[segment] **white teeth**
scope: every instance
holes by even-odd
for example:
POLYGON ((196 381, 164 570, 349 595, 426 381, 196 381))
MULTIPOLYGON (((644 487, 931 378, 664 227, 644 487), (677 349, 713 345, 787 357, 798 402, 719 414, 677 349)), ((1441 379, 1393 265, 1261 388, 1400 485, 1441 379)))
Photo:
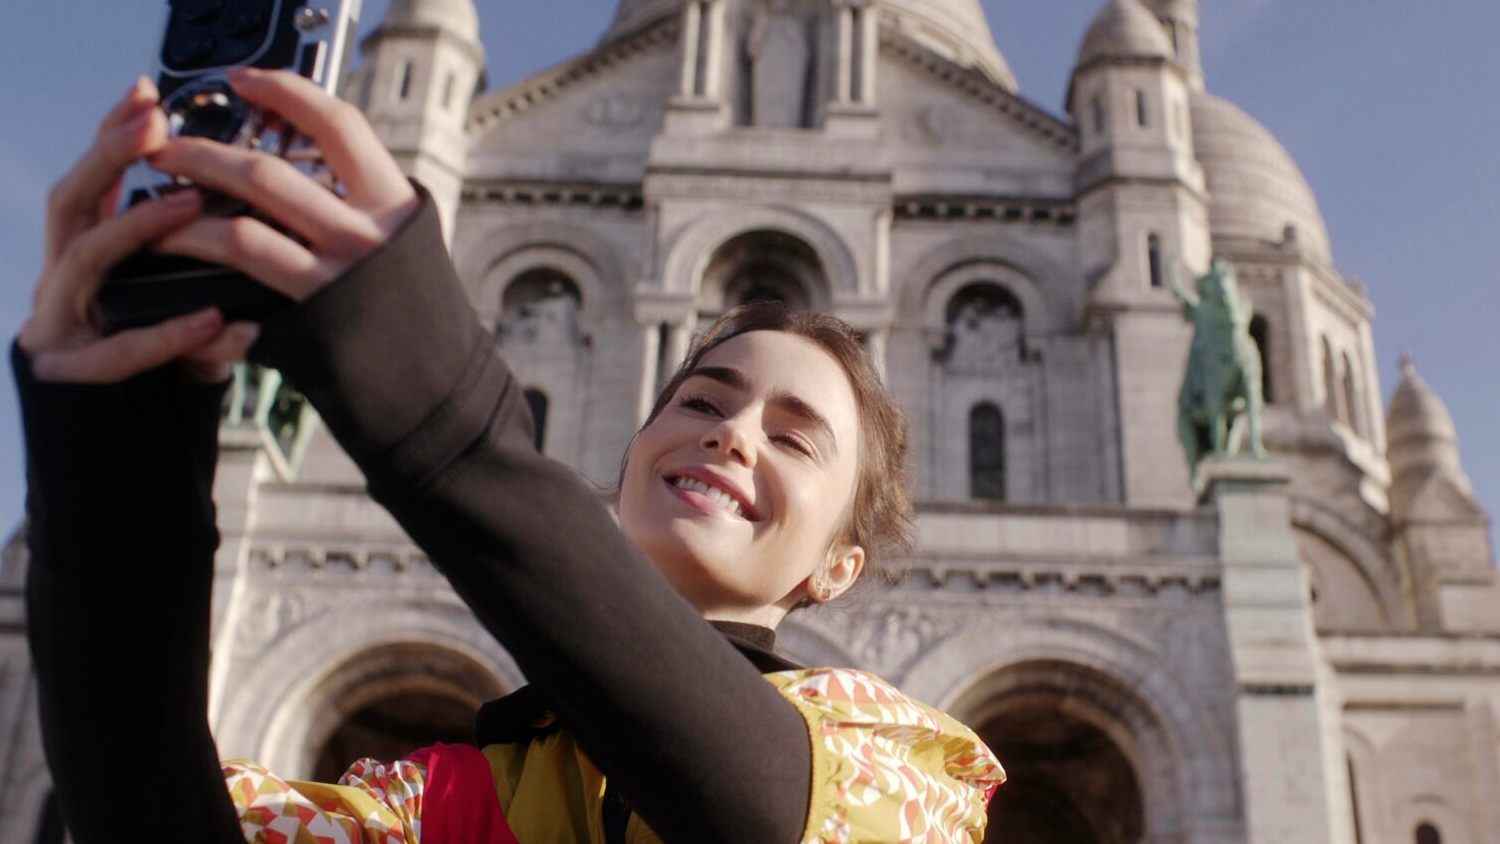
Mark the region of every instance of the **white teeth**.
POLYGON ((695 491, 706 496, 735 515, 743 517, 744 513, 743 508, 738 501, 726 492, 689 477, 684 476, 674 479, 673 483, 680 488, 695 491))

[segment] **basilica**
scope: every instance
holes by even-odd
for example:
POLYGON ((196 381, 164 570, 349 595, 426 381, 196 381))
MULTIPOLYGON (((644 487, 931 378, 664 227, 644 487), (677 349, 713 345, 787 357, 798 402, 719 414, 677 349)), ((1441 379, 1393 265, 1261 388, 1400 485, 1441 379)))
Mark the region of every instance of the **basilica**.
MULTIPOLYGON (((778 646, 798 662, 867 669, 977 728, 1011 774, 992 806, 989 840, 1015 844, 1500 844, 1500 577, 1449 414, 1408 357, 1399 372, 1378 371, 1367 291, 1340 273, 1315 194, 1273 133, 1212 90, 1202 70, 1198 0, 1107 0, 1078 42, 1065 104, 1024 99, 978 0, 621 0, 611 27, 593 48, 504 88, 484 90, 485 59, 473 0, 394 0, 345 86, 403 166, 438 198, 457 267, 502 353, 526 384, 540 448, 602 486, 613 482, 626 446, 699 327, 736 303, 767 298, 837 315, 858 329, 910 419, 919 540, 901 581, 788 619, 778 646), (1265 457, 1208 460, 1194 484, 1179 436, 1178 401, 1193 333, 1172 288, 1205 272, 1217 256, 1234 269, 1260 356, 1265 457), (1400 379, 1389 407, 1382 407, 1380 376, 1400 379)), ((255 758, 288 778, 334 778, 356 756, 397 756, 434 741, 465 741, 475 706, 525 683, 512 658, 474 621, 421 551, 366 494, 361 477, 289 385, 261 372, 245 378, 224 421, 216 491, 223 539, 216 560, 211 718, 223 756, 255 758)), ((58 843, 25 643, 23 528, 0 567, 0 842, 58 843)))

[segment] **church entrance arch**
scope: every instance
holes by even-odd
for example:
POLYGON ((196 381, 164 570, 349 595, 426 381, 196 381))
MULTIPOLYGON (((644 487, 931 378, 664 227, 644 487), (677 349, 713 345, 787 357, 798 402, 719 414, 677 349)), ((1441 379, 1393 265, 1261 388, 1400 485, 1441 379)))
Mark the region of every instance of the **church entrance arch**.
POLYGON ((698 305, 700 318, 709 320, 738 305, 756 301, 780 301, 793 311, 807 311, 818 307, 826 301, 828 286, 827 273, 816 251, 802 239, 779 230, 756 230, 739 235, 727 241, 714 251, 705 268, 699 288, 698 305))
POLYGON ((1018 844, 1143 844, 1174 839, 1162 826, 1173 826, 1171 810, 1162 811, 1172 797, 1151 791, 1172 788, 1151 770, 1145 757, 1153 740, 1135 716, 1140 704, 1114 682, 1086 668, 1065 662, 1038 661, 1009 666, 975 685, 958 700, 952 711, 976 730, 1005 766, 1009 779, 992 800, 987 840, 1018 844))
POLYGON ((437 742, 452 743, 471 742, 473 717, 481 703, 504 694, 505 688, 492 673, 466 655, 429 643, 395 643, 378 646, 348 659, 316 685, 300 708, 307 716, 300 754, 302 771, 309 771, 315 781, 335 782, 353 761, 366 757, 390 761, 437 742))

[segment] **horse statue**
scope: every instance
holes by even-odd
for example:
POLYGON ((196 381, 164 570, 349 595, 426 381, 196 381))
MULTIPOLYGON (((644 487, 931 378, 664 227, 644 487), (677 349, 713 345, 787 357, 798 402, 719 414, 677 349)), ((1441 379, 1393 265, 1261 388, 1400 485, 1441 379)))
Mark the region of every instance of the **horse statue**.
POLYGON ((1171 288, 1183 306, 1184 318, 1194 325, 1194 334, 1179 400, 1179 438, 1185 452, 1194 491, 1201 491, 1199 465, 1206 456, 1229 457, 1241 451, 1235 437, 1239 422, 1247 423, 1250 453, 1259 458, 1266 455, 1262 434, 1263 403, 1261 354, 1249 331, 1252 309, 1249 302, 1240 295, 1235 271, 1229 261, 1219 256, 1213 259, 1208 273, 1196 279, 1194 293, 1182 287, 1175 262, 1168 262, 1167 271, 1171 288))

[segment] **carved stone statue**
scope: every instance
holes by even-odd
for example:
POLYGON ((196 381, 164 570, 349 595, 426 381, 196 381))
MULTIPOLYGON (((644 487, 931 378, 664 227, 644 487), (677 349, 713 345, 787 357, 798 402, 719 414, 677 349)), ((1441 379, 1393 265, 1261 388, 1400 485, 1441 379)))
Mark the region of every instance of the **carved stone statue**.
POLYGON ((799 128, 803 126, 808 85, 814 56, 814 49, 807 21, 795 13, 790 0, 767 0, 755 10, 748 27, 745 44, 750 90, 750 123, 757 126, 799 128))
POLYGON ((1262 391, 1262 363, 1259 351, 1248 330, 1253 312, 1248 301, 1240 295, 1233 266, 1224 258, 1213 258, 1209 272, 1195 280, 1196 294, 1183 288, 1174 262, 1168 262, 1167 271, 1171 288, 1183 305, 1184 317, 1195 325, 1187 369, 1179 398, 1179 437, 1185 452, 1194 489, 1200 489, 1199 464, 1205 456, 1227 457, 1240 451, 1232 436, 1239 422, 1247 423, 1250 453, 1260 458, 1266 454, 1262 437, 1263 396, 1262 391))

